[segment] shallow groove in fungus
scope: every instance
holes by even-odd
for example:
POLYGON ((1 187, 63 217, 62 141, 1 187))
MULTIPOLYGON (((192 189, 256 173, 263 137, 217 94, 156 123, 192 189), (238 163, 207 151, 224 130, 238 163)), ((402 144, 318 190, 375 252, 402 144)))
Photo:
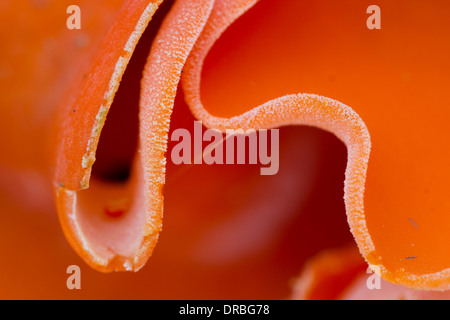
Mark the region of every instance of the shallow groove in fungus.
POLYGON ((107 120, 101 132, 99 143, 96 152, 96 160, 92 168, 91 177, 95 179, 97 178, 106 182, 113 182, 124 183, 130 178, 133 160, 138 148, 139 122, 139 106, 140 84, 144 67, 148 57, 153 40, 163 20, 173 3, 173 1, 164 1, 160 6, 139 41, 123 76, 119 87, 107 116, 107 120))

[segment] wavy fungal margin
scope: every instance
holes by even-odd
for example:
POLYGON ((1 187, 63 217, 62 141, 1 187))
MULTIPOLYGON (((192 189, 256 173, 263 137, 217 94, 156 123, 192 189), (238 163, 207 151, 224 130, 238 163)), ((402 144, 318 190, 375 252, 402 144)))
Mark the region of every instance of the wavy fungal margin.
MULTIPOLYGON (((348 150, 348 160, 345 176, 344 198, 349 225, 361 253, 368 263, 379 266, 383 277, 387 280, 418 289, 444 290, 450 288, 450 274, 448 270, 428 275, 392 274, 382 264, 380 258, 376 256, 374 244, 367 227, 364 211, 364 192, 371 145, 370 134, 363 120, 352 108, 332 99, 312 94, 302 94, 290 95, 275 99, 242 114, 228 119, 215 117, 208 112, 201 102, 200 87, 203 64, 211 48, 224 31, 237 19, 259 1, 255 0, 216 0, 177 1, 154 42, 149 59, 144 71, 140 107, 140 157, 136 160, 135 189, 131 192, 137 196, 139 204, 134 208, 144 207, 144 216, 136 214, 137 220, 142 219, 139 239, 135 239, 134 247, 123 254, 118 254, 116 249, 106 254, 93 245, 77 222, 77 191, 88 187, 91 167, 95 159, 95 153, 99 138, 106 116, 119 83, 138 40, 161 1, 128 1, 99 53, 112 53, 116 59, 97 62, 74 103, 78 106, 78 115, 63 126, 56 168, 55 193, 60 219, 69 242, 86 262, 96 269, 104 272, 115 271, 137 270, 142 267, 150 256, 156 243, 162 224, 163 200, 162 190, 165 180, 165 155, 170 119, 180 75, 184 70, 182 82, 186 100, 194 116, 208 127, 220 129, 266 129, 289 125, 303 125, 314 126, 333 133, 344 142, 348 150), (107 92, 104 96, 94 100, 91 95, 100 92, 107 92), (73 135, 74 128, 82 133, 78 142, 73 135), (101 81, 93 90, 89 86, 97 81, 101 81), (105 81, 104 74, 110 74, 109 81, 105 81), (89 121, 80 120, 80 113, 89 121)), ((69 112, 72 107, 70 103, 64 113, 69 112)))

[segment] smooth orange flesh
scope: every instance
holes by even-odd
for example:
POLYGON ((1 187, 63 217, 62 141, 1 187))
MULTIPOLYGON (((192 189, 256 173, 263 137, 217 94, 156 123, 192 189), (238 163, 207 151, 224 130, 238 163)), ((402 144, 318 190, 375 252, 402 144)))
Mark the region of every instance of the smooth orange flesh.
MULTIPOLYGON (((445 130, 450 117, 447 105, 450 101, 448 74, 450 46, 445 37, 450 31, 443 15, 449 5, 444 0, 437 5, 414 1, 395 2, 382 1, 378 4, 383 10, 383 28, 377 32, 366 29, 365 4, 306 1, 277 1, 263 0, 225 31, 208 55, 202 72, 201 87, 201 101, 208 114, 202 112, 197 105, 192 106, 194 111, 213 125, 224 123, 222 119, 242 114, 246 121, 253 116, 244 114, 259 105, 283 95, 304 92, 319 94, 343 102, 355 111, 367 126, 372 143, 364 199, 364 215, 357 218, 356 226, 366 222, 367 232, 359 233, 353 225, 352 230, 363 254, 369 263, 382 266, 382 273, 386 279, 416 288, 433 289, 447 289, 449 285, 450 250, 448 250, 450 218, 447 181, 449 177, 449 136, 445 130)), ((350 221, 355 213, 350 210, 347 202, 347 211, 350 221)), ((264 114, 253 122, 263 122, 264 114)), ((306 113, 299 116, 310 120, 310 116, 306 113)), ((191 85, 187 84, 188 90, 195 91, 191 85)), ((194 82, 195 74, 188 81, 194 82)))

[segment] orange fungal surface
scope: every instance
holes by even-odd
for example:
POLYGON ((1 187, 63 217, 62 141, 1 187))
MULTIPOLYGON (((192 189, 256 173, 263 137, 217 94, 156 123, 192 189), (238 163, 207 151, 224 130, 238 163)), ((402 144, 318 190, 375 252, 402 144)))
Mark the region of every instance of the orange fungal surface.
MULTIPOLYGON (((445 131, 449 117, 449 28, 445 14, 450 5, 445 1, 377 1, 383 11, 382 30, 368 30, 365 23, 367 3, 305 0, 147 0, 77 1, 83 12, 82 30, 67 30, 64 13, 69 1, 7 1, 0 3, 0 21, 15 30, 0 29, 0 35, 5 46, 0 53, 0 151, 0 203, 10 215, 2 217, 5 232, 27 256, 0 245, 11 258, 23 265, 50 260, 57 267, 73 258, 62 246, 37 254, 33 242, 51 218, 36 219, 30 212, 57 212, 62 229, 72 248, 94 271, 140 271, 155 251, 149 266, 132 276, 121 274, 108 275, 122 291, 114 294, 151 298, 247 298, 341 299, 376 298, 409 299, 448 298, 448 292, 427 292, 450 290, 450 211, 449 189, 450 135, 445 131), (175 166, 170 160, 170 132, 179 127, 190 128, 194 120, 201 120, 205 129, 281 129, 279 175, 261 178, 252 166, 175 166), (384 290, 370 293, 365 285, 368 264, 377 268, 383 279, 384 290), (21 224, 26 232, 23 238, 16 238, 21 224), (155 290, 135 287, 145 282, 155 290), (248 284, 237 291, 236 283, 248 284)), ((13 276, 0 285, 0 297, 21 296, 12 279, 19 283, 12 267, 4 266, 13 276)), ((106 280, 90 269, 88 279, 106 285, 83 297, 111 296, 106 280)), ((56 232, 49 232, 40 241, 46 246, 59 237, 56 232)), ((56 280, 49 285, 48 297, 59 291, 56 280)))

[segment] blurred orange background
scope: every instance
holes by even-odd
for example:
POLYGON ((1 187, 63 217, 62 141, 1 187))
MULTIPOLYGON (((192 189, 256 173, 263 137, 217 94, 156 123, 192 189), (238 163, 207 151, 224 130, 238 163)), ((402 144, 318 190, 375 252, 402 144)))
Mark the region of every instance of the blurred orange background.
MULTIPOLYGON (((92 57, 116 16, 122 1, 99 1, 13 0, 0 4, 0 116, 0 299, 280 299, 290 297, 294 281, 308 260, 324 250, 355 244, 347 224, 343 195, 346 147, 330 133, 307 127, 285 127, 280 130, 280 172, 272 177, 259 176, 259 167, 250 165, 176 166, 168 161, 165 192, 164 226, 156 249, 146 266, 137 273, 102 274, 89 268, 69 246, 60 228, 51 192, 49 148, 51 122, 58 103, 68 91, 78 72, 92 57), (83 28, 78 31, 67 31, 65 10, 69 4, 79 4, 83 14, 83 28), (66 268, 73 264, 81 266, 82 290, 68 290, 66 268)), ((450 156, 449 113, 450 30, 448 1, 390 1, 262 0, 225 31, 208 56, 202 76, 202 100, 209 112, 215 116, 230 117, 244 112, 274 98, 296 93, 314 93, 335 99, 353 108, 365 122, 371 135, 372 149, 366 186, 365 210, 369 229, 376 230, 371 236, 386 267, 396 271, 399 267, 398 256, 406 251, 421 258, 417 261, 402 261, 403 268, 412 273, 437 272, 450 266, 450 252, 448 244, 450 156), (368 30, 366 8, 375 3, 382 9, 382 30, 368 30), (411 217, 421 226, 419 231, 407 227, 407 217, 411 217)), ((94 174, 108 172, 108 166, 130 161, 136 148, 140 76, 153 38, 170 6, 170 0, 159 11, 142 38, 127 70, 102 134, 94 174)), ((193 119, 179 87, 170 129, 192 128, 193 119)))

